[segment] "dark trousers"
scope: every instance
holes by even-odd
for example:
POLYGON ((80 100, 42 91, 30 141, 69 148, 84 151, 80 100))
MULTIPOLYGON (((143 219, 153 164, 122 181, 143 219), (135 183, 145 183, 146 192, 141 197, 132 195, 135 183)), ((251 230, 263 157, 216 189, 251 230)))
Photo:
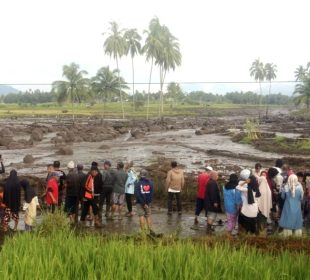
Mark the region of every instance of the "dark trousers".
POLYGON ((106 212, 109 212, 111 208, 111 201, 112 193, 113 189, 109 187, 105 187, 107 188, 103 188, 103 190, 100 196, 99 206, 99 210, 102 211, 102 209, 105 202, 106 204, 106 212))
POLYGON ((92 207, 93 213, 95 216, 98 215, 99 210, 97 205, 94 199, 90 200, 83 201, 83 205, 82 209, 81 218, 80 220, 84 222, 87 215, 89 212, 90 206, 92 207))
POLYGON ((244 216, 241 212, 239 215, 239 224, 245 229, 246 233, 258 234, 257 233, 257 217, 252 218, 244 216))
POLYGON ((177 211, 180 212, 182 211, 181 200, 181 194, 179 191, 178 193, 168 192, 168 211, 171 212, 172 212, 172 204, 174 195, 176 197, 177 207, 177 211))
POLYGON ((126 201, 128 212, 132 212, 132 200, 133 194, 128 194, 126 193, 125 195, 126 201))

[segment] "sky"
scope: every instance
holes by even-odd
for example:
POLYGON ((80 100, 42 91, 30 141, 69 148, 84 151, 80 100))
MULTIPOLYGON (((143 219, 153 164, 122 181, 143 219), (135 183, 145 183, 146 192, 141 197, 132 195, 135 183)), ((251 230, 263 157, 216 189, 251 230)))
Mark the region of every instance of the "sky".
MULTIPOLYGON (((136 28, 142 33, 148 26, 149 21, 155 16, 159 17, 161 23, 167 25, 172 33, 179 39, 182 56, 182 65, 173 72, 168 73, 166 82, 174 81, 179 82, 252 81, 249 71, 251 64, 258 57, 264 62, 274 62, 278 67, 277 80, 294 80, 294 70, 300 64, 305 65, 310 59, 309 15, 310 1, 306 0, 194 0, 188 1, 156 0, 116 0, 112 1, 94 0, 13 0, 7 1, 1 0, 0 5, 0 84, 10 84, 27 83, 32 84, 49 83, 62 79, 62 65, 74 62, 89 72, 89 76, 93 76, 100 67, 108 65, 112 68, 116 66, 115 61, 104 54, 103 45, 105 37, 101 34, 108 30, 110 21, 117 21, 122 28, 136 28)), ((150 64, 146 62, 144 57, 139 57, 135 60, 136 70, 136 82, 148 82, 150 64)), ((120 62, 121 73, 127 82, 132 82, 130 58, 122 58, 120 62)), ((215 85, 196 84, 189 88, 206 90, 213 89, 215 85)), ((159 82, 158 69, 154 69, 153 82, 159 82)), ((24 86, 28 88, 42 88, 42 86, 24 86)), ((245 85, 249 88, 258 85, 245 85)), ((189 90, 188 85, 182 88, 189 90)), ((234 85, 224 85, 229 88, 234 85)), ((155 90, 160 86, 154 85, 155 90)))

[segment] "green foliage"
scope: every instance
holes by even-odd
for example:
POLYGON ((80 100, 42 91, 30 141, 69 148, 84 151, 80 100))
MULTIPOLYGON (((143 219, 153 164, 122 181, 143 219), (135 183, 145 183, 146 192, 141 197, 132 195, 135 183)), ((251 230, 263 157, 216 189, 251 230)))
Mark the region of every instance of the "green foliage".
POLYGON ((298 146, 298 149, 303 150, 310 151, 310 140, 304 140, 306 141, 302 141, 298 144, 297 148, 298 146))
POLYGON ((0 275, 1 279, 128 279, 227 279, 231 280, 248 279, 309 279, 309 258, 303 254, 292 254, 287 251, 277 255, 260 252, 253 248, 244 245, 237 249, 232 247, 227 243, 210 245, 201 241, 196 243, 190 239, 180 240, 173 237, 150 242, 146 239, 124 238, 107 238, 94 234, 78 235, 61 229, 48 236, 33 234, 17 234, 10 239, 6 239, 0 254, 0 275))
POLYGON ((302 104, 306 104, 308 110, 309 108, 310 110, 310 73, 306 73, 308 74, 304 74, 303 78, 301 79, 301 83, 297 84, 295 87, 294 95, 296 95, 295 99, 294 99, 296 104, 298 105, 302 104))
POLYGON ((281 144, 285 142, 286 138, 283 136, 278 135, 275 137, 275 141, 277 144, 281 144))
POLYGON ((89 80, 83 76, 89 74, 84 70, 80 70, 80 66, 74 62, 69 65, 63 65, 63 76, 67 79, 63 81, 57 81, 53 82, 52 87, 52 92, 57 95, 57 101, 60 103, 70 100, 72 104, 76 102, 81 103, 87 93, 89 86, 89 80))
POLYGON ((249 139, 251 141, 259 139, 260 135, 260 127, 259 120, 253 120, 247 119, 245 124, 244 127, 245 130, 247 135, 247 139, 249 139))

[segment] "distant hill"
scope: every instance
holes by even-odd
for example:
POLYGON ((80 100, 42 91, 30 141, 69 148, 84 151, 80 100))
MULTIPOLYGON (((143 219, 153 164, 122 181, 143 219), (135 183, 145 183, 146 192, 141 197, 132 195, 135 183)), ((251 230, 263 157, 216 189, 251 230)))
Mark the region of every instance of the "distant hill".
POLYGON ((2 85, 0 85, 0 95, 5 95, 11 93, 17 93, 20 92, 16 89, 10 86, 2 85))

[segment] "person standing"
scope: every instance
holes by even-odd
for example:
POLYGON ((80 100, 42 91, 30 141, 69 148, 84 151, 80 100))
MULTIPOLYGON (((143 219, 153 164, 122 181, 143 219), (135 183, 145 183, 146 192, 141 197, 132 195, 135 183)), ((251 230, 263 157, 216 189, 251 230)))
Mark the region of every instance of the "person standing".
POLYGON ((302 232, 303 222, 302 217, 301 204, 303 197, 304 192, 302 186, 298 180, 297 176, 293 174, 289 176, 288 181, 281 193, 282 199, 285 199, 283 210, 279 222, 279 226, 283 228, 283 236, 291 236, 294 230, 294 235, 299 237, 302 236, 302 232))
POLYGON ((83 224, 85 224, 86 217, 89 212, 91 206, 94 215, 95 221, 95 226, 97 227, 101 227, 100 219, 99 214, 99 209, 95 199, 95 180, 96 176, 98 176, 99 172, 98 168, 96 166, 92 166, 90 171, 86 178, 86 180, 83 189, 83 204, 82 208, 81 219, 80 219, 83 224))
POLYGON ((0 166, 1 164, 0 174, 4 174, 5 172, 5 167, 4 167, 2 155, 0 155, 0 166))
POLYGON ((122 209, 125 199, 125 186, 128 176, 124 169, 124 165, 122 162, 118 162, 117 165, 117 170, 112 173, 114 178, 113 191, 112 198, 113 202, 112 209, 112 220, 115 216, 116 211, 118 214, 118 219, 122 219, 122 209))
POLYGON ((178 168, 178 165, 176 161, 172 161, 171 164, 171 169, 167 174, 166 183, 166 187, 168 191, 168 215, 172 215, 172 204, 174 196, 176 197, 178 214, 180 215, 182 214, 181 195, 182 188, 184 187, 185 182, 184 177, 184 173, 182 169, 178 168))
POLYGON ((258 230, 261 231, 263 230, 267 223, 270 219, 270 215, 272 207, 272 194, 267 180, 267 176, 268 176, 266 171, 262 171, 260 177, 258 177, 259 190, 261 195, 258 201, 258 207, 259 211, 258 218, 258 230))
POLYGON ((258 205, 258 198, 260 195, 258 188, 258 184, 256 179, 254 175, 251 176, 251 171, 247 169, 243 169, 240 174, 241 180, 236 188, 238 190, 241 192, 242 204, 241 211, 239 215, 239 223, 246 232, 248 233, 257 234, 257 227, 258 205))
POLYGON ((140 225, 141 229, 143 232, 148 231, 152 233, 151 209, 152 197, 153 197, 154 187, 153 182, 146 178, 148 174, 146 170, 141 170, 140 174, 140 178, 138 182, 137 180, 134 185, 135 187, 135 191, 134 191, 136 199, 137 207, 137 213, 139 217, 140 225))
POLYGON ((8 226, 11 219, 12 218, 14 222, 14 226, 13 230, 16 231, 18 226, 19 218, 19 214, 21 203, 21 186, 19 180, 17 176, 17 171, 13 169, 14 170, 11 170, 10 174, 5 184, 4 191, 4 196, 3 201, 6 206, 3 221, 3 230, 6 231, 8 230, 8 226))
POLYGON ((68 168, 68 173, 65 180, 64 185, 66 191, 65 202, 65 211, 68 215, 71 223, 75 223, 77 220, 78 210, 80 183, 80 179, 78 174, 75 170, 75 163, 72 161, 70 161, 67 166, 68 168))
POLYGON ((103 207, 103 204, 106 203, 106 211, 105 216, 108 218, 110 218, 111 208, 111 201, 113 189, 114 180, 114 176, 111 171, 111 163, 109 160, 105 160, 104 162, 102 176, 103 185, 101 197, 101 207, 103 207))
POLYGON ((215 170, 210 173, 210 178, 206 187, 205 201, 205 205, 207 212, 207 233, 211 233, 213 230, 212 226, 213 226, 214 221, 216 220, 217 214, 221 212, 221 206, 220 191, 217 182, 218 178, 218 174, 215 170))
POLYGON ((134 195, 135 186, 134 185, 138 178, 136 173, 133 168, 133 163, 131 162, 132 163, 127 163, 125 168, 127 171, 128 178, 127 179, 125 185, 125 194, 127 207, 128 211, 126 214, 127 217, 131 217, 133 216, 132 205, 132 198, 134 195))
POLYGON ((24 220, 25 226, 25 231, 32 231, 34 222, 35 222, 36 217, 37 213, 37 208, 39 205, 38 198, 32 186, 30 185, 28 180, 22 180, 20 183, 24 191, 25 197, 24 195, 25 201, 25 205, 24 203, 23 209, 25 212, 24 220))
MULTIPOLYGON (((198 188, 196 201, 195 216, 194 225, 198 226, 198 218, 202 210, 205 209, 204 201, 205 199, 206 186, 210 178, 210 174, 213 170, 214 169, 210 166, 207 166, 205 172, 202 173, 198 175, 198 188)), ((207 212, 205 210, 205 216, 207 216, 207 212)))
POLYGON ((241 193, 235 189, 237 187, 239 182, 238 177, 236 174, 231 174, 229 178, 229 180, 225 185, 223 189, 224 201, 224 205, 227 218, 227 229, 228 233, 235 234, 236 234, 235 229, 237 224, 238 212, 242 202, 241 197, 241 193))
POLYGON ((254 171, 253 169, 252 174, 258 179, 261 175, 262 170, 263 172, 261 163, 256 163, 255 166, 254 171))
POLYGON ((59 172, 53 171, 47 183, 46 196, 46 203, 48 208, 50 212, 54 213, 57 205, 58 205, 59 197, 58 198, 59 192, 59 178, 61 175, 61 173, 59 172))
POLYGON ((66 175, 64 171, 60 170, 60 162, 58 161, 54 161, 53 165, 54 171, 59 173, 58 188, 58 205, 59 209, 61 207, 63 203, 64 189, 64 184, 66 177, 66 175))

